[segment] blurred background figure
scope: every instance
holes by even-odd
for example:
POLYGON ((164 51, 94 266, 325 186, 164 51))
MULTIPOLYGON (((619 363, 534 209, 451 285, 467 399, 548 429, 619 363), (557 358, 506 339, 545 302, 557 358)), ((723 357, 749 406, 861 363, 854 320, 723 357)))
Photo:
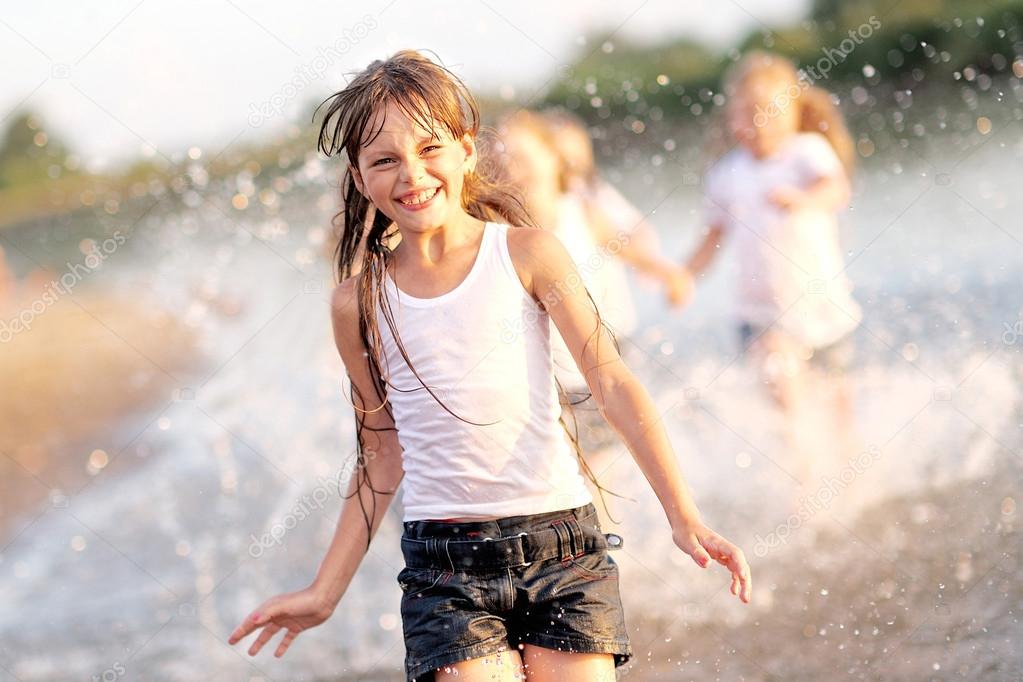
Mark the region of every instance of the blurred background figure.
POLYGON ((659 254, 660 242, 655 229, 643 213, 638 209, 601 175, 595 161, 591 135, 582 119, 564 108, 552 108, 544 112, 544 117, 551 127, 552 141, 561 161, 566 192, 582 204, 588 224, 598 245, 616 253, 625 261, 636 268, 640 283, 652 288, 663 286, 670 305, 683 305, 690 300, 692 286, 691 273, 659 254))
MULTIPOLYGON (((657 242, 649 238, 632 239, 633 230, 644 229, 642 220, 627 224, 631 216, 627 202, 600 180, 593 161, 592 146, 584 126, 563 112, 545 116, 529 110, 519 110, 500 119, 498 127, 507 179, 521 191, 528 208, 540 227, 552 230, 567 248, 604 320, 617 337, 623 358, 639 359, 626 341, 637 329, 637 313, 623 262, 629 263, 664 286, 671 300, 681 302, 686 285, 687 271, 654 251, 657 242), (614 222, 599 201, 610 196, 614 222)), ((579 416, 580 445, 592 464, 599 464, 608 447, 618 442, 617 436, 589 400, 589 388, 557 331, 552 326, 552 351, 558 380, 579 416)))
POLYGON ((738 260, 738 328, 741 344, 759 367, 760 374, 785 416, 786 434, 800 465, 801 479, 809 484, 813 457, 825 455, 848 457, 856 451, 851 432, 851 397, 844 376, 852 356, 851 334, 862 318, 861 308, 852 297, 839 242, 837 214, 849 201, 853 144, 841 116, 825 91, 801 81, 793 64, 781 56, 759 51, 746 55, 725 77, 727 127, 734 147, 706 173, 704 204, 708 228, 704 237, 685 267, 696 276, 713 261, 725 236, 735 243, 738 260), (819 406, 821 400, 828 401, 827 422, 798 417, 812 405, 819 406), (822 437, 824 441, 802 442, 808 434, 822 437))

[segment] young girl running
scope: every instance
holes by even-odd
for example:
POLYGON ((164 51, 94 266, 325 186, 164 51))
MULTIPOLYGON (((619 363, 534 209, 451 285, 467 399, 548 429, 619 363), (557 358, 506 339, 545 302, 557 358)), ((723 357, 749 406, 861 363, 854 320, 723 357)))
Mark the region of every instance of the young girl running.
POLYGON ((332 98, 320 132, 320 147, 328 154, 345 151, 343 231, 339 249, 341 280, 332 297, 332 318, 337 346, 349 376, 358 429, 357 464, 332 542, 310 586, 268 599, 245 618, 229 639, 231 644, 262 627, 249 652, 253 656, 281 630, 287 630, 274 655, 282 657, 299 633, 328 619, 348 588, 399 484, 403 483, 404 518, 401 547, 406 565, 398 575, 408 680, 608 680, 632 655, 618 590, 618 567, 607 551, 622 539, 601 531, 594 506, 559 421, 560 408, 551 366, 548 319, 553 320, 586 376, 604 414, 627 443, 663 507, 678 547, 703 568, 715 559, 731 572, 731 591, 747 604, 751 597, 750 570, 741 551, 705 525, 680 472, 651 398, 622 363, 565 249, 549 231, 521 226, 529 220, 512 195, 493 184, 477 149, 479 110, 461 80, 416 52, 404 51, 372 64, 332 98), (397 229, 402 239, 392 252, 386 246, 388 229, 397 229), (358 276, 349 275, 361 242, 364 261, 358 276), (369 225, 364 221, 371 204, 376 215, 369 225))
MULTIPOLYGON (((845 276, 836 216, 849 199, 849 180, 854 154, 851 139, 839 111, 825 91, 801 82, 793 63, 777 55, 755 51, 742 59, 726 77, 728 129, 736 146, 710 169, 706 176, 704 201, 709 231, 686 265, 695 276, 706 268, 715 257, 724 236, 735 242, 738 259, 738 312, 740 340, 757 360, 763 378, 787 416, 789 438, 796 445, 795 411, 810 396, 806 386, 810 369, 826 371, 834 396, 833 411, 840 445, 851 444, 851 401, 843 376, 851 354, 850 334, 862 317, 861 308, 851 296, 851 284, 845 276)), ((809 461, 802 462, 803 474, 809 471, 809 461)))

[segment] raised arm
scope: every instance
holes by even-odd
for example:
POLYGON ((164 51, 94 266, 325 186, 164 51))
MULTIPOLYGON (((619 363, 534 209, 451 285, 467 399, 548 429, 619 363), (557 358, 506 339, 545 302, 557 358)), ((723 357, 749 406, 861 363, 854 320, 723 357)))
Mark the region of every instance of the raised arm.
POLYGON ((584 376, 601 414, 622 438, 656 495, 670 523, 677 546, 692 557, 699 566, 706 567, 711 558, 726 566, 732 573, 732 592, 746 602, 750 600, 751 588, 750 572, 742 551, 713 531, 704 524, 674 455, 658 411, 650 395, 623 362, 606 330, 598 324, 598 318, 571 257, 556 236, 545 231, 526 228, 511 228, 509 242, 513 260, 527 290, 547 310, 584 376))

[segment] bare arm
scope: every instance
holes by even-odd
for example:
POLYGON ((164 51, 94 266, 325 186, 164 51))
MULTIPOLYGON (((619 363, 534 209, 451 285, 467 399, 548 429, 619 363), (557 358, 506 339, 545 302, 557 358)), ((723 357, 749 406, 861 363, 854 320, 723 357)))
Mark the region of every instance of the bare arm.
POLYGON ((353 466, 344 470, 349 479, 347 494, 331 544, 312 584, 307 588, 269 598, 247 616, 231 635, 227 642, 234 644, 260 627, 262 631, 247 652, 254 657, 282 628, 288 630, 275 651, 275 657, 282 657, 299 633, 322 623, 331 616, 350 583, 367 550, 369 540, 378 527, 402 478, 401 453, 392 419, 373 389, 363 343, 358 330, 358 314, 354 292, 355 277, 350 277, 337 287, 332 296, 332 320, 336 344, 354 388, 356 406, 366 411, 364 432, 362 436, 365 471, 377 493, 371 491, 365 481, 356 495, 356 472, 353 466), (366 523, 363 506, 370 517, 370 529, 366 523))
POLYGON ((590 201, 586 203, 587 222, 602 250, 616 255, 640 271, 658 280, 664 285, 668 301, 671 305, 678 306, 687 304, 691 298, 692 280, 690 273, 676 263, 656 253, 641 247, 638 242, 631 239, 630 233, 616 232, 603 210, 590 201))
POLYGON ((613 253, 646 274, 663 281, 674 274, 678 266, 667 259, 655 253, 649 252, 639 246, 631 239, 629 233, 617 232, 604 212, 591 201, 587 201, 585 206, 588 221, 596 241, 601 248, 613 253))
POLYGON ((850 199, 851 191, 850 183, 844 175, 838 174, 823 176, 809 186, 806 190, 809 202, 825 210, 832 210, 836 211, 847 205, 850 199))
POLYGON ((715 258, 720 248, 723 231, 723 225, 716 223, 709 226, 708 230, 701 243, 689 258, 686 263, 685 267, 695 276, 699 274, 708 267, 715 258))
POLYGON ((333 538, 312 586, 332 610, 345 592, 365 554, 371 538, 378 528, 403 477, 401 450, 390 414, 375 393, 367 364, 366 349, 360 335, 353 276, 337 287, 332 298, 332 320, 336 345, 355 389, 355 407, 364 411, 365 428, 362 437, 365 471, 376 492, 371 491, 365 480, 356 493, 358 479, 353 468, 342 510, 333 538), (371 528, 367 529, 363 508, 370 517, 371 528))
POLYGON ((847 204, 850 198, 851 190, 849 182, 844 174, 821 175, 806 187, 781 187, 773 191, 770 196, 771 202, 784 209, 811 208, 823 211, 837 211, 847 204))
POLYGON ((658 280, 663 284, 670 304, 674 306, 682 306, 691 301, 693 287, 693 276, 682 267, 640 245, 629 233, 616 232, 606 214, 591 201, 586 201, 587 223, 592 231, 596 242, 601 245, 603 251, 617 256, 637 270, 658 280))
POLYGON ((541 230, 512 229, 510 242, 514 258, 523 263, 526 287, 549 313, 584 376, 602 415, 623 439, 637 464, 654 491, 670 523, 676 544, 704 568, 712 558, 732 571, 732 592, 748 602, 751 588, 749 568, 741 551, 704 524, 680 469, 652 398, 623 362, 606 330, 599 326, 597 316, 580 282, 578 272, 565 248, 555 236, 541 230))

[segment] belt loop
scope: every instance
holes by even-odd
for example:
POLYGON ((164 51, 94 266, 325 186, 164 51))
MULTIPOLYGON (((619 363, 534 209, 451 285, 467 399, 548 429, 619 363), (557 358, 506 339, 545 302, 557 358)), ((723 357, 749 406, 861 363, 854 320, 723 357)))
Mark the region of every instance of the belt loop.
POLYGON ((439 560, 439 556, 437 552, 437 538, 433 537, 428 537, 426 540, 426 550, 427 558, 430 563, 433 563, 439 560))
POLYGON ((450 554, 449 545, 451 538, 445 537, 443 540, 443 549, 449 565, 451 569, 451 573, 454 574, 455 572, 455 567, 452 559, 450 554))
POLYGON ((564 527, 564 519, 558 519, 551 523, 552 528, 556 531, 558 539, 558 550, 560 561, 564 562, 570 559, 572 555, 571 548, 571 542, 570 533, 564 527))
POLYGON ((572 552, 573 556, 578 557, 585 553, 584 536, 580 525, 578 519, 573 516, 565 521, 568 529, 571 533, 571 538, 572 552))

